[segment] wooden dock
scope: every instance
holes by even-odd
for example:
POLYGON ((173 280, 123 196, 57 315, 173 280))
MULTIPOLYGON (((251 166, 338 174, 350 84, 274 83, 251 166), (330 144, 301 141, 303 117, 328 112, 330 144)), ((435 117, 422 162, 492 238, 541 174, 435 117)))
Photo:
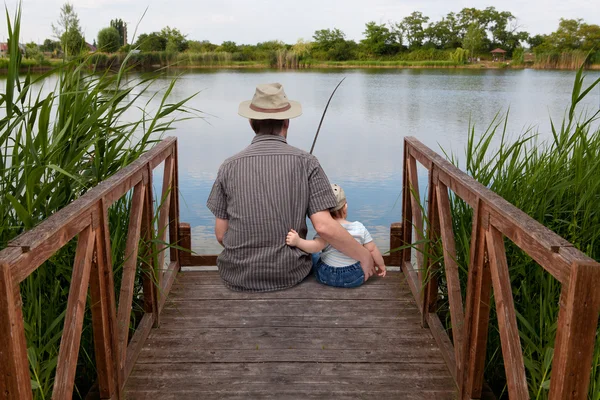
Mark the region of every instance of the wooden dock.
POLYGON ((357 289, 339 289, 320 284, 311 277, 296 287, 283 291, 263 293, 240 293, 225 288, 216 272, 182 272, 177 277, 161 315, 160 327, 151 330, 126 384, 126 399, 235 399, 239 398, 366 399, 454 399, 458 390, 430 330, 422 327, 420 313, 402 272, 392 272, 385 278, 373 278, 357 289))
POLYGON ((404 138, 402 221, 390 226, 390 249, 404 249, 385 256, 386 265, 402 269, 383 279, 373 278, 357 289, 338 289, 320 285, 311 278, 291 289, 269 293, 238 293, 226 289, 215 272, 181 272, 188 266, 215 266, 218 255, 193 255, 190 226, 179 220, 179 187, 177 138, 164 139, 151 150, 32 229, 13 239, 0 253, 0 399, 33 400, 20 284, 66 244, 77 242, 54 381, 52 399, 73 398, 83 329, 92 329, 97 383, 88 398, 113 399, 314 398, 387 399, 486 399, 484 374, 489 329, 499 329, 508 396, 514 400, 530 398, 504 242, 512 242, 562 285, 548 399, 553 400, 586 400, 588 391, 600 308, 600 264, 414 139, 404 138), (462 199, 473 211, 466 287, 461 286, 452 219, 450 196, 462 199), (123 268, 114 265, 108 209, 125 195, 132 196, 123 268), (428 171, 426 210, 422 207, 417 169, 419 164, 428 171), (154 170, 163 165, 161 197, 154 194, 154 170), (91 324, 84 326, 87 298, 91 311, 91 324), (491 306, 495 306, 498 323, 490 327, 491 306), (440 312, 440 302, 448 304, 447 312, 440 312), (441 256, 431 243, 441 243, 441 256), (156 197, 162 200, 157 208, 153 202, 156 197), (432 252, 440 257, 424 257, 432 252))

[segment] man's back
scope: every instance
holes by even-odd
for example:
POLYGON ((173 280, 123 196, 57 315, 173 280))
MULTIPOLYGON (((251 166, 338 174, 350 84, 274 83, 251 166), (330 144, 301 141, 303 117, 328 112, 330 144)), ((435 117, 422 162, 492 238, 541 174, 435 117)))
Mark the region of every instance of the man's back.
POLYGON ((263 291, 283 289, 299 283, 311 272, 311 258, 299 249, 285 245, 285 238, 289 229, 295 229, 303 237, 307 236, 306 216, 335 206, 336 202, 329 183, 316 158, 303 151, 288 145, 284 137, 273 135, 257 135, 246 149, 225 161, 221 167, 207 204, 209 208, 217 218, 228 220, 228 228, 223 239, 224 250, 218 260, 219 271, 222 278, 230 288, 237 290, 263 291))

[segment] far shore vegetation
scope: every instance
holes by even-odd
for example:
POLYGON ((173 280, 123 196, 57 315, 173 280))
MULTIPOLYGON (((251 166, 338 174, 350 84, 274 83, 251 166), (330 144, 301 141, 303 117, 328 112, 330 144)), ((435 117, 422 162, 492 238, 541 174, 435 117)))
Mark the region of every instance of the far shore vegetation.
MULTIPOLYGON (((501 11, 492 6, 484 9, 466 8, 448 14, 436 22, 417 10, 399 20, 386 23, 366 22, 361 41, 348 40, 343 30, 333 28, 316 30, 310 40, 299 39, 294 45, 275 40, 252 44, 241 44, 231 41, 216 44, 206 40, 193 40, 176 28, 166 27, 159 31, 140 34, 128 45, 127 25, 120 19, 111 20, 109 26, 100 30, 90 44, 86 40, 73 4, 67 3, 61 7, 59 20, 52 27, 55 37, 46 39, 42 44, 28 43, 22 46, 23 68, 51 69, 55 64, 87 52, 95 53, 88 62, 96 68, 118 68, 126 58, 131 66, 146 69, 169 67, 194 68, 273 68, 286 69, 309 68, 358 68, 369 67, 392 68, 503 68, 576 69, 583 64, 589 69, 600 69, 600 25, 587 23, 582 19, 561 19, 555 32, 533 35, 521 29, 518 18, 509 11, 501 11)), ((8 60, 0 58, 0 73, 8 68, 8 60)))

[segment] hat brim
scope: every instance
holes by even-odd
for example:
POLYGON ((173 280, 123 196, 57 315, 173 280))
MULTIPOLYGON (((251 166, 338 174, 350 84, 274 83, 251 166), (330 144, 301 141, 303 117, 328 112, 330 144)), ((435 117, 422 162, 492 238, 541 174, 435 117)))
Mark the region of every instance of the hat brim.
POLYGON ((287 110, 282 112, 271 113, 259 112, 251 109, 250 107, 251 101, 244 101, 239 105, 238 114, 243 117, 250 119, 259 120, 273 119, 278 120, 282 120, 296 118, 302 114, 302 108, 299 102, 293 101, 289 101, 291 107, 287 110))

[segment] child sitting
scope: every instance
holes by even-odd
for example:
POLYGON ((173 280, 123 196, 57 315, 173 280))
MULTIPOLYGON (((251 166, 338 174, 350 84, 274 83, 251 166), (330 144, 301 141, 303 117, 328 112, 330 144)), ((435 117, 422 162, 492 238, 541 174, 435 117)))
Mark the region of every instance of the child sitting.
MULTIPOLYGON (((360 286, 364 281, 364 273, 359 262, 336 250, 317 234, 313 240, 307 240, 300 238, 297 232, 291 229, 286 238, 286 244, 312 254, 313 258, 313 269, 317 280, 326 285, 349 288, 360 286)), ((383 277, 386 275, 386 268, 381 254, 368 231, 361 222, 350 222, 346 220, 348 213, 348 207, 344 191, 338 184, 331 185, 337 201, 337 206, 330 211, 333 218, 343 226, 358 242, 371 252, 377 269, 376 275, 383 277)))

